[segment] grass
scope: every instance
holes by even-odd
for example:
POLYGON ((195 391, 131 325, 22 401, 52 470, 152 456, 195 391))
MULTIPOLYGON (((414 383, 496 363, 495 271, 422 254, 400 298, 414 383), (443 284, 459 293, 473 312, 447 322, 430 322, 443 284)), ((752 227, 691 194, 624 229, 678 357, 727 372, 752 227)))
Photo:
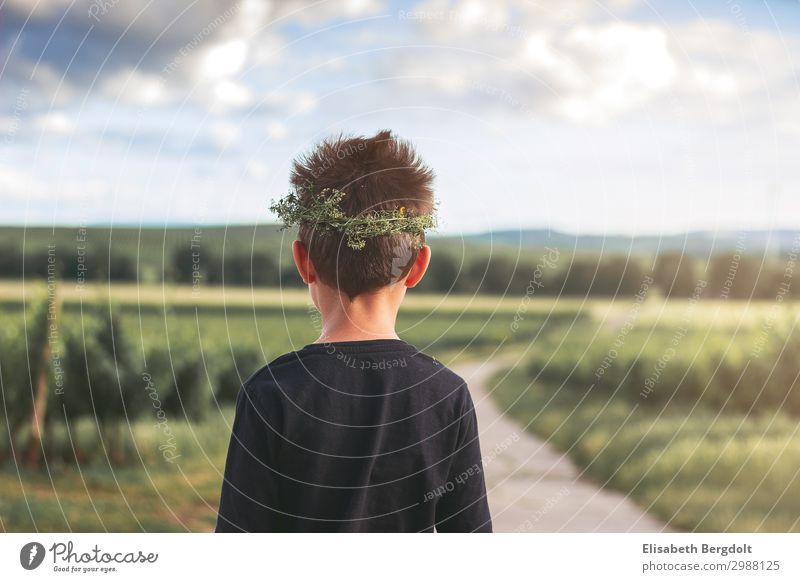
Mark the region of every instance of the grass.
MULTIPOLYGON (((306 291, 271 289, 221 288, 203 288, 194 296, 191 286, 154 286, 87 284, 82 291, 67 286, 59 291, 64 306, 59 324, 62 328, 80 329, 85 309, 110 300, 121 315, 123 328, 142 352, 154 345, 168 351, 171 338, 181 335, 190 335, 198 345, 213 350, 230 350, 242 346, 260 346, 265 361, 315 340, 319 334, 319 320, 306 291)), ((418 295, 411 292, 404 303, 397 321, 398 334, 424 351, 464 350, 507 342, 520 342, 534 338, 544 320, 572 320, 579 317, 577 302, 548 300, 527 307, 524 325, 512 333, 511 324, 521 298, 418 295)), ((12 282, 0 282, 0 309, 7 324, 19 324, 24 316, 23 301, 42 294, 42 287, 12 282)))
POLYGON ((779 411, 761 415, 721 414, 703 407, 691 407, 674 404, 659 410, 633 404, 625 400, 567 385, 562 387, 544 382, 533 381, 526 371, 519 369, 497 377, 493 395, 505 411, 528 429, 567 453, 589 477, 602 484, 629 494, 642 506, 677 529, 706 532, 799 532, 800 528, 800 427, 797 420, 779 411))
MULTIPOLYGON (((628 493, 676 528, 701 531, 800 531, 800 424, 783 411, 768 408, 757 414, 720 412, 706 405, 693 407, 678 399, 666 405, 654 399, 642 406, 627 395, 613 395, 613 384, 591 392, 573 379, 591 377, 631 314, 632 301, 507 297, 436 296, 411 292, 401 311, 397 326, 400 336, 447 363, 490 354, 499 346, 526 350, 532 359, 500 381, 494 394, 508 414, 573 457, 591 479, 628 493)), ((158 449, 162 436, 147 417, 135 420, 121 432, 127 459, 123 465, 107 461, 95 426, 89 419, 79 422, 72 435, 58 435, 62 448, 76 441, 92 460, 77 467, 49 462, 49 472, 20 470, 8 459, 0 472, 0 529, 10 531, 208 531, 213 527, 231 418, 231 405, 214 406, 205 420, 193 424, 174 418, 169 419, 182 457, 175 465, 165 461, 158 449)), ((60 291, 64 304, 60 325, 63 329, 82 330, 85 312, 110 300, 119 315, 119 323, 142 361, 147 353, 202 349, 218 354, 256 346, 265 362, 316 339, 320 325, 304 291, 236 288, 201 288, 197 295, 184 285, 92 284, 80 290, 66 286, 60 291)), ((680 348, 691 354, 737 342, 750 344, 765 316, 770 315, 783 324, 794 322, 800 312, 796 304, 785 303, 776 311, 769 302, 702 301, 686 322, 687 302, 649 297, 637 312, 635 329, 625 336, 627 349, 660 356, 678 324, 692 327, 680 348)), ((22 322, 24 302, 42 291, 38 286, 0 281, 0 308, 5 326, 22 322)), ((621 352, 606 376, 619 378, 622 366, 635 361, 621 352)), ((9 459, 7 442, 0 441, 0 453, 9 459)), ((676 357, 665 372, 680 370, 676 357)), ((693 380, 703 382, 706 368, 693 380)), ((241 369, 242 378, 255 370, 241 369)), ((667 385, 665 375, 657 389, 667 385)))
MULTIPOLYGON (((123 433, 129 456, 128 463, 121 467, 112 465, 106 458, 78 466, 48 463, 48 471, 32 471, 17 468, 10 461, 0 475, 0 527, 4 531, 28 532, 69 531, 152 532, 211 531, 214 526, 219 493, 233 412, 230 406, 220 409, 207 420, 193 425, 183 421, 171 420, 170 425, 180 457, 173 463, 167 462, 159 451, 162 434, 153 430, 153 419, 141 419, 130 424, 123 433)), ((95 428, 90 422, 80 423, 72 437, 86 447, 103 447, 95 428)))
MULTIPOLYGON (((0 440, 0 457, 7 459, 0 473, 0 530, 9 531, 207 531, 213 528, 228 439, 231 408, 214 403, 205 420, 194 424, 170 417, 181 458, 177 464, 166 463, 158 448, 162 434, 154 428, 154 419, 144 417, 120 428, 126 462, 109 461, 97 429, 91 419, 80 420, 69 435, 64 429, 51 440, 58 457, 48 459, 47 471, 20 470, 13 462, 7 437, 0 440), (78 467, 57 461, 61 453, 69 453, 74 444, 85 456, 78 467)), ((190 287, 86 284, 81 291, 66 286, 59 292, 64 303, 59 321, 59 328, 81 334, 88 312, 100 308, 110 299, 119 317, 117 321, 139 358, 138 365, 145 370, 145 356, 159 350, 179 359, 184 352, 203 348, 213 354, 226 354, 241 348, 260 348, 264 362, 315 340, 319 332, 319 319, 309 305, 307 293, 295 291, 203 288, 194 296, 190 287)), ((521 298, 427 296, 410 293, 398 319, 398 331, 403 338, 447 363, 493 349, 500 343, 529 343, 547 322, 580 320, 575 303, 550 301, 528 306, 521 327, 512 333, 510 325, 521 298)), ((0 285, 0 311, 5 325, 21 325, 25 316, 24 302, 41 294, 41 287, 4 281, 0 285)), ((244 380, 256 368, 238 370, 244 380)))
MULTIPOLYGON (((81 286, 63 284, 58 291, 62 299, 66 304, 76 304, 81 302, 94 303, 110 300, 119 305, 223 307, 242 308, 277 307, 281 306, 288 309, 302 309, 311 307, 308 291, 304 289, 288 288, 261 288, 226 286, 201 286, 195 289, 190 285, 162 284, 110 283, 87 282, 81 286)), ((403 304, 403 311, 410 312, 431 311, 452 313, 470 310, 495 311, 505 314, 512 314, 518 309, 522 298, 518 296, 455 295, 428 294, 410 290, 403 304)), ((15 305, 41 292, 42 284, 12 280, 0 280, 0 304, 15 305)), ((574 310, 583 305, 583 299, 548 297, 535 300, 530 309, 536 312, 547 312, 555 310, 574 310)))

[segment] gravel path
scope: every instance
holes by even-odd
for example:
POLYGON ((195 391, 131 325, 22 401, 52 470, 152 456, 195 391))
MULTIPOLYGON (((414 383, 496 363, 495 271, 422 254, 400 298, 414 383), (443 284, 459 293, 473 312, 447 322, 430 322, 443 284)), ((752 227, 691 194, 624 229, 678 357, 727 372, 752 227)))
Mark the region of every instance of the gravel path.
POLYGON ((489 378, 506 364, 502 361, 470 362, 453 366, 454 371, 467 381, 477 410, 485 474, 495 532, 652 532, 671 531, 666 525, 648 514, 625 495, 602 487, 584 477, 578 478, 579 471, 567 457, 502 414, 489 395, 489 378))

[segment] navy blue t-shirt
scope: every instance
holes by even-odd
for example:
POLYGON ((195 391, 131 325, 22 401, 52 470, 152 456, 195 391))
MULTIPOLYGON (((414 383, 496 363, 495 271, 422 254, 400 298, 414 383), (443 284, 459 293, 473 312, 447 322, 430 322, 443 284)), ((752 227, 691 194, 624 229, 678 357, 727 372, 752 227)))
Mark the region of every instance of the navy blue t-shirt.
POLYGON ((248 379, 240 391, 226 463, 216 532, 307 531, 346 532, 456 532, 491 531, 475 411, 465 381, 443 365, 400 339, 315 343, 275 359, 248 379))

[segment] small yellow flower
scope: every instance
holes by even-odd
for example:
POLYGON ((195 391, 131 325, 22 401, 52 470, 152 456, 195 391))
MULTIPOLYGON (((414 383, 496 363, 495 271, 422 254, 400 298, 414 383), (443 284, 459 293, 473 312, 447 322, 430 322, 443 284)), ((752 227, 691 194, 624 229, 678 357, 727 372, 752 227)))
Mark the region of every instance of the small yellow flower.
POLYGON ((405 206, 401 206, 399 210, 400 214, 403 215, 404 215, 405 211, 405 206))

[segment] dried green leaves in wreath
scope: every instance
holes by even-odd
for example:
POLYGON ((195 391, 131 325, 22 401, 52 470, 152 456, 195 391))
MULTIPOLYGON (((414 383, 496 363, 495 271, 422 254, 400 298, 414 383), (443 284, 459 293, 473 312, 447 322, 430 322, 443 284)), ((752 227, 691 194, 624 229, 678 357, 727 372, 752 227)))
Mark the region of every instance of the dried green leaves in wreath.
POLYGON ((417 241, 421 241, 423 232, 435 227, 435 219, 433 214, 409 215, 403 206, 390 211, 368 211, 356 216, 347 216, 341 211, 340 203, 347 194, 337 189, 324 189, 319 194, 309 197, 305 202, 294 192, 277 201, 273 201, 269 209, 281 219, 284 229, 301 224, 308 224, 320 229, 345 234, 347 246, 356 250, 364 248, 366 239, 379 236, 386 236, 407 233, 414 235, 417 241))

